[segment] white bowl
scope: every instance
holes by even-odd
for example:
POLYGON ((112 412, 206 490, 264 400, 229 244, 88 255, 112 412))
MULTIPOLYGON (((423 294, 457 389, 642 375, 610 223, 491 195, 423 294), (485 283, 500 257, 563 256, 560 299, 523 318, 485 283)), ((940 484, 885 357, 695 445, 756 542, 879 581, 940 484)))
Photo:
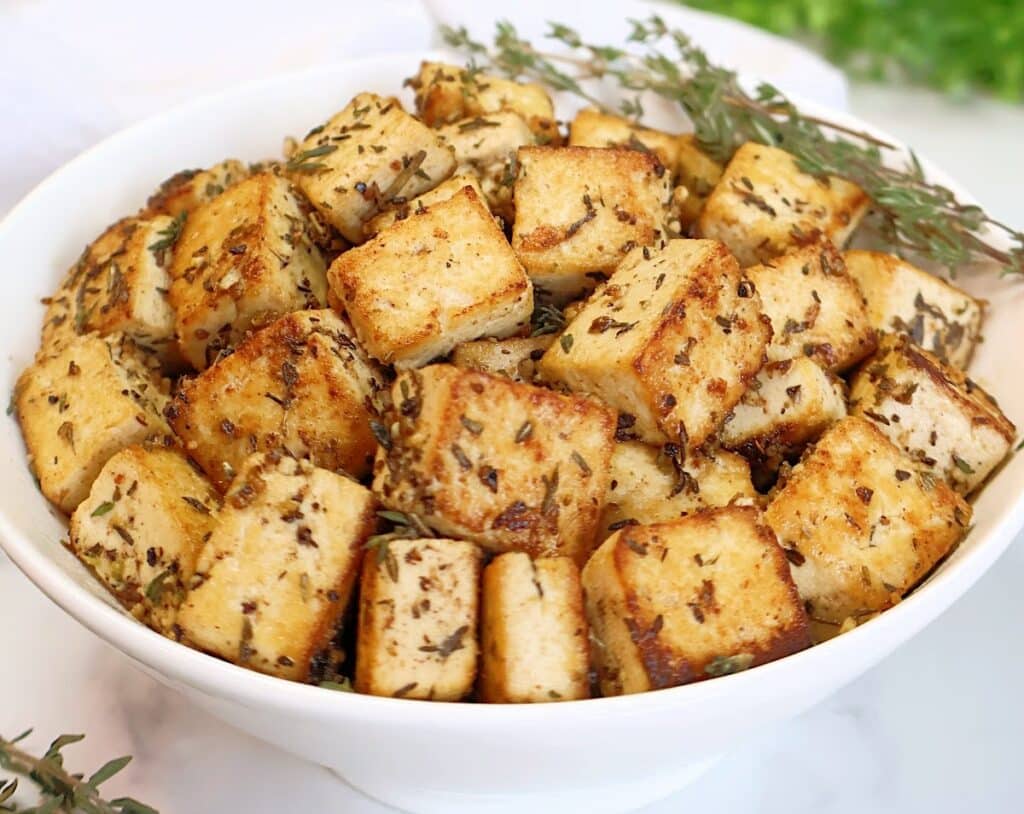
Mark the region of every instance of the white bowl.
MULTIPOLYGON (((864 672, 948 608, 997 558, 1024 523, 1024 456, 1014 456, 975 502, 975 530, 922 588, 882 616, 826 644, 747 672, 687 686, 639 695, 556 704, 515 706, 432 703, 346 694, 287 682, 242 669, 166 640, 126 615, 61 544, 67 526, 40 495, 26 467, 24 446, 14 420, 0 427, 0 537, 11 559, 55 602, 149 673, 231 724, 333 770, 367 794, 401 808, 418 812, 556 810, 622 811, 661 798, 699 774, 719 754, 759 727, 801 712, 864 672)), ((256 83, 190 103, 118 134, 74 160, 39 186, 0 225, 0 265, 7 270, 0 300, 0 345, 8 351, 0 367, 0 387, 9 390, 36 350, 42 313, 38 299, 53 291, 82 248, 110 222, 138 207, 159 181, 183 167, 207 165, 230 155, 253 160, 279 154, 283 134, 300 134, 341 107, 359 90, 395 93, 426 53, 370 59, 256 83)), ((962 276, 960 284, 992 302, 984 343, 978 349, 971 375, 995 392, 1011 420, 1024 420, 1024 383, 1019 362, 1024 285, 1000 279, 990 270, 962 276)), ((849 116, 804 105, 807 111, 888 137, 849 116)), ((928 176, 965 193, 927 162, 928 176)))

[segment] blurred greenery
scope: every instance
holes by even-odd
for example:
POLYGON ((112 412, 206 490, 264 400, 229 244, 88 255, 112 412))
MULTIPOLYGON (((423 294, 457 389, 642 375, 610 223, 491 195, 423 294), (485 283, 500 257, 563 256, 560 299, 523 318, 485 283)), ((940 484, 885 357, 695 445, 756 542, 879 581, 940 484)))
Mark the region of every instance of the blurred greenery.
POLYGON ((779 34, 801 38, 820 48, 830 59, 856 76, 879 80, 901 78, 935 87, 960 97, 982 90, 1013 102, 1024 101, 1024 0, 794 0, 682 0, 685 5, 732 16, 779 34))

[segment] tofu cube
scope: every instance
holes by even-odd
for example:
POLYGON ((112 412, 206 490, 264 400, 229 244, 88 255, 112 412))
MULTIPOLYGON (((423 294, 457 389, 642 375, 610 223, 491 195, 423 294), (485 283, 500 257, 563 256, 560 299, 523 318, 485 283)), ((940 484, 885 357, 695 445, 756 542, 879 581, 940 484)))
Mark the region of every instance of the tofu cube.
POLYGON ((980 336, 984 312, 983 303, 934 275, 920 269, 896 256, 879 252, 852 250, 844 253, 848 271, 857 281, 867 302, 867 313, 872 326, 879 331, 906 334, 919 346, 933 353, 944 362, 963 369, 967 367, 980 336))
POLYGON ((140 351, 129 338, 121 334, 108 335, 85 334, 53 352, 44 352, 19 376, 14 395, 14 403, 27 448, 30 467, 37 478, 44 496, 69 515, 85 497, 106 462, 120 449, 150 439, 159 439, 173 444, 171 433, 161 414, 167 402, 167 384, 159 375, 155 358, 140 351))
POLYGON ((247 668, 291 680, 308 681, 316 657, 328 648, 351 597, 363 556, 363 546, 376 527, 375 500, 367 489, 345 477, 277 453, 260 453, 248 459, 230 488, 212 536, 200 554, 195 573, 177 618, 185 643, 247 668))
POLYGON ((365 559, 361 577, 355 679, 355 691, 372 695, 442 701, 459 701, 472 691, 477 671, 479 587, 482 555, 479 548, 469 542, 440 539, 395 539, 374 547, 365 559))
POLYGON ((396 198, 411 199, 431 189, 452 175, 456 164, 453 152, 436 133, 404 111, 397 99, 364 92, 353 98, 346 107, 323 124, 311 130, 285 167, 320 214, 351 243, 364 241, 363 225, 396 198))
POLYGON ((428 192, 409 200, 400 198, 393 200, 389 208, 372 218, 364 227, 364 232, 367 238, 372 237, 398 222, 407 219, 412 213, 423 214, 431 205, 449 200, 467 186, 471 187, 481 201, 486 200, 476 174, 461 174, 453 176, 428 192))
POLYGON ((517 550, 536 556, 569 556, 581 565, 593 549, 601 510, 607 492, 616 421, 615 413, 595 401, 443 364, 400 375, 392 390, 394 410, 387 417, 388 436, 378 452, 373 489, 388 508, 417 515, 441 535, 469 539, 494 552, 517 550))
POLYGON ((634 247, 655 245, 663 236, 672 194, 669 174, 654 156, 632 150, 579 147, 523 147, 518 153, 519 169, 514 191, 516 212, 511 245, 537 287, 539 297, 561 304, 584 295, 609 276, 634 247))
POLYGON ((330 286, 344 306, 363 347, 375 358, 399 368, 419 367, 450 352, 457 344, 484 336, 506 337, 528 325, 533 308, 533 286, 486 207, 472 189, 463 188, 458 194, 398 223, 369 242, 339 256, 328 272, 330 286))
POLYGON ((587 698, 590 694, 588 630, 578 569, 570 559, 564 557, 532 559, 521 551, 498 555, 484 570, 482 587, 480 700, 489 703, 539 703, 587 698))
POLYGON ((600 523, 600 533, 602 537, 629 526, 670 521, 693 513, 701 509, 722 507, 736 503, 751 504, 757 499, 748 462, 742 456, 723 450, 681 456, 679 446, 671 445, 660 448, 634 441, 617 443, 611 462, 611 478, 606 502, 600 523))
POLYGON ((857 283, 846 271, 842 255, 828 242, 797 249, 764 264, 748 268, 745 272, 760 294, 763 310, 772 322, 773 336, 767 350, 768 360, 775 361, 802 356, 809 356, 827 369, 838 372, 844 371, 871 354, 876 346, 876 332, 869 319, 864 298, 857 283))
POLYGON ((91 487, 88 498, 78 505, 70 520, 69 547, 133 616, 164 635, 174 636, 177 611, 195 571, 197 558, 215 526, 219 497, 208 480, 198 473, 180 451, 154 446, 133 445, 122 450, 108 460, 91 487))
POLYGON ((189 454, 223 492, 248 456, 257 451, 282 450, 295 457, 310 459, 316 466, 360 477, 371 471, 376 444, 369 422, 376 413, 376 394, 385 388, 383 372, 357 347, 351 327, 330 310, 297 311, 248 336, 232 354, 223 358, 193 379, 183 379, 166 416, 189 454))
POLYGON ((593 394, 632 418, 631 430, 640 440, 657 445, 670 441, 695 450, 712 437, 762 365, 770 330, 754 287, 747 282, 724 245, 712 240, 669 240, 662 250, 634 249, 605 286, 594 294, 539 363, 543 379, 567 385, 571 390, 593 394))
POLYGON ((106 335, 117 332, 127 333, 138 345, 155 350, 169 368, 178 368, 183 363, 175 339, 174 313, 168 300, 170 258, 182 222, 161 214, 148 219, 126 218, 109 227, 83 254, 69 272, 58 291, 49 301, 42 334, 42 346, 49 350, 56 350, 83 333, 96 332, 106 335))
POLYGON ((552 101, 546 89, 538 83, 522 83, 454 65, 434 62, 423 62, 418 75, 409 81, 415 92, 416 107, 421 119, 432 128, 470 117, 487 116, 504 111, 516 113, 524 119, 540 143, 559 143, 561 139, 552 101))
POLYGON ((458 164, 456 173, 470 173, 478 177, 486 200, 492 211, 511 224, 514 219, 513 191, 518 168, 518 148, 536 144, 536 137, 522 117, 512 112, 498 112, 482 116, 476 116, 438 127, 438 132, 454 151, 458 164))
POLYGON ((206 169, 185 170, 175 174, 162 183, 156 191, 148 200, 144 213, 150 217, 160 214, 174 217, 191 211, 214 198, 235 184, 249 176, 251 170, 239 160, 229 159, 206 169))
POLYGON ((891 441, 911 457, 917 466, 946 481, 959 493, 968 494, 977 488, 1009 453, 1017 430, 991 397, 960 370, 944 363, 935 356, 917 347, 905 336, 888 335, 883 340, 878 352, 851 379, 851 412, 871 421, 891 441))
POLYGON ((456 347, 451 357, 452 364, 463 369, 479 371, 508 378, 518 382, 534 383, 537 375, 537 363, 556 338, 552 333, 538 336, 526 338, 516 337, 502 340, 488 339, 474 341, 461 344, 456 347))
POLYGON ((603 112, 596 108, 588 107, 580 110, 570 125, 568 145, 572 146, 606 148, 625 148, 654 154, 665 168, 674 173, 679 160, 680 140, 678 136, 644 126, 628 119, 603 112))
POLYGON ((604 696, 628 694, 675 686, 727 674, 778 659, 810 646, 808 621, 789 572, 788 564, 772 533, 754 507, 729 507, 704 511, 672 522, 627 527, 607 538, 583 569, 582 578, 600 688, 604 696))
POLYGON ((819 241, 824 237, 842 248, 868 209, 870 201, 865 192, 853 183, 837 177, 819 178, 800 171, 793 156, 783 150, 750 142, 737 150, 705 204, 696 225, 697 236, 720 240, 726 244, 743 267, 767 261, 795 247, 819 241))
POLYGON ((921 471, 871 423, 858 416, 848 416, 829 428, 777 489, 764 515, 791 563, 793 577, 813 622, 837 629, 849 619, 858 622, 897 603, 963 538, 971 519, 971 506, 932 473, 921 471))
POLYGON ((725 167, 701 150, 694 134, 682 134, 677 140, 678 160, 674 171, 679 184, 685 188, 688 193, 681 207, 680 215, 682 226, 689 227, 697 221, 710 194, 721 178, 725 167))
POLYGON ((322 307, 326 297, 325 262, 311 239, 311 229, 304 205, 286 179, 270 174, 259 174, 244 180, 189 214, 175 248, 171 276, 170 300, 175 311, 178 342, 187 360, 198 370, 204 370, 223 351, 234 347, 249 328, 272 321, 277 316, 304 308, 322 307))
POLYGON ((813 442, 829 426, 847 414, 843 383, 810 359, 800 358, 767 363, 726 420, 720 434, 722 445, 738 452, 762 467, 775 471, 784 460, 797 457, 807 443, 813 442))

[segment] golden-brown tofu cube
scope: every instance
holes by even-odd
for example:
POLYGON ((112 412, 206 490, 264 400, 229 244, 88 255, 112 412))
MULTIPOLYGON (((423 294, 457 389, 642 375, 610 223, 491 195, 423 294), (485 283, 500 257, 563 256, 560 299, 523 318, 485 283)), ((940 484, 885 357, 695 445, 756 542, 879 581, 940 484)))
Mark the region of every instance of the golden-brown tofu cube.
POLYGON ((322 307, 326 297, 325 262, 312 240, 305 206, 286 179, 270 174, 259 174, 241 182, 189 214, 175 248, 170 299, 175 312, 178 341, 185 358, 198 370, 204 370, 221 352, 234 347, 247 330, 298 309, 322 307))
POLYGON ((515 211, 513 193, 518 165, 517 155, 519 147, 532 146, 536 143, 535 135, 522 117, 512 112, 498 112, 482 116, 476 116, 439 127, 438 132, 453 149, 458 163, 456 173, 471 173, 479 178, 482 190, 490 208, 508 223, 513 223, 515 211))
POLYGON ((844 254, 848 271, 857 281, 867 301, 867 310, 872 326, 879 331, 906 334, 919 346, 933 353, 946 363, 965 369, 979 340, 984 311, 983 303, 936 276, 918 268, 896 256, 879 252, 852 250, 844 254))
POLYGON ((456 165, 454 153, 436 133, 403 110, 397 99, 364 92, 353 98, 346 107, 323 124, 310 131, 289 160, 286 169, 322 216, 351 243, 364 241, 364 224, 397 198, 411 199, 433 188, 452 175, 456 165))
POLYGON ((514 187, 516 214, 511 245, 538 288, 538 297, 563 304, 584 294, 608 277, 634 247, 653 245, 663 237, 671 194, 669 174, 654 156, 636 151, 579 147, 532 147, 519 150, 519 172, 514 187))
POLYGON ((510 552, 498 556, 484 570, 482 587, 480 700, 489 703, 536 703, 589 698, 589 655, 588 630, 578 569, 568 557, 532 559, 522 552, 510 552))
POLYGON ((678 446, 671 445, 661 448, 634 441, 626 441, 616 445, 611 464, 611 477, 607 499, 600 523, 600 535, 605 536, 628 526, 670 521, 705 508, 715 508, 737 503, 752 503, 756 498, 749 465, 743 457, 723 449, 683 456, 678 446))
POLYGON ((797 457, 806 444, 813 441, 829 426, 847 414, 843 385, 838 379, 810 359, 801 357, 767 364, 760 372, 750 388, 725 421, 720 436, 723 445, 742 454, 763 467, 775 470, 784 459, 797 457))
POLYGON ((410 200, 399 198, 392 201, 388 209, 373 217, 364 227, 364 233, 369 239, 395 223, 407 219, 412 213, 423 214, 431 205, 449 200, 467 186, 471 187, 481 201, 485 200, 478 178, 472 174, 459 174, 452 177, 427 192, 410 200))
POLYGON ((199 552, 212 533, 220 499, 208 480, 196 471, 180 451, 154 446, 134 445, 117 453, 107 461, 91 488, 88 498, 78 505, 70 520, 69 546, 131 614, 159 632, 173 636, 177 611, 194 573, 199 552))
POLYGON ((708 197, 721 178, 724 167, 702 150, 693 134, 685 134, 678 137, 678 160, 675 170, 678 183, 684 187, 688 193, 681 207, 680 215, 682 226, 688 227, 697 221, 708 197))
POLYGON ((183 641, 192 646, 253 670, 292 680, 309 680, 313 659, 327 648, 349 603, 363 555, 363 546, 376 527, 375 502, 370 491, 348 478, 277 453, 260 453, 247 460, 229 490, 213 533, 199 557, 195 573, 177 618, 183 641))
POLYGON ((779 487, 764 515, 791 562, 793 577, 813 621, 837 628, 850 618, 857 622, 900 601, 964 535, 971 518, 971 507, 939 478, 920 470, 871 423, 858 416, 848 416, 830 427, 779 487))
POLYGON ((457 344, 484 336, 506 337, 528 325, 533 308, 533 286, 487 208, 472 189, 464 188, 452 198, 406 218, 365 244, 340 255, 328 272, 329 284, 342 303, 364 348, 375 358, 400 368, 418 367, 451 351, 457 344))
POLYGON ((869 206, 869 198, 857 185, 840 178, 831 176, 819 178, 801 171, 790 154, 778 148, 748 142, 737 150, 705 204, 696 225, 698 236, 717 239, 725 243, 744 267, 772 259, 794 247, 827 239, 841 248, 856 228, 869 206))
POLYGON ((85 250, 56 293, 49 301, 42 334, 42 346, 48 350, 55 350, 71 341, 75 336, 91 332, 103 334, 126 332, 138 345, 155 350, 169 368, 180 367, 182 361, 175 340, 174 313, 167 298, 170 281, 168 271, 175 241, 182 223, 170 217, 158 215, 148 219, 127 218, 115 223, 85 250))
POLYGON ((583 569, 582 578, 600 687, 604 695, 620 695, 670 687, 727 674, 778 659, 809 646, 808 621, 789 572, 788 564, 772 533, 754 507, 729 507, 707 510, 672 522, 627 527, 607 538, 583 569))
POLYGON ((375 400, 385 381, 381 370, 357 346, 351 326, 329 309, 295 312, 248 336, 234 353, 218 361, 195 378, 182 380, 166 416, 188 452, 223 492, 245 459, 255 451, 283 450, 295 457, 308 458, 317 466, 361 477, 370 471, 376 446, 369 421, 376 413, 375 400))
POLYGON ((935 356, 917 347, 905 336, 888 335, 883 340, 876 355, 863 365, 850 381, 851 412, 872 421, 882 433, 911 457, 917 466, 945 480, 959 493, 968 494, 978 487, 1009 452, 1017 430, 991 397, 960 370, 944 363, 935 356))
POLYGON ((451 361, 456 367, 483 372, 506 377, 518 382, 533 383, 536 378, 538 362, 556 338, 552 333, 538 336, 526 338, 515 337, 501 340, 491 339, 478 340, 458 345, 452 354, 451 361))
POLYGON ((471 692, 477 672, 479 583, 482 557, 480 549, 468 542, 442 539, 397 539, 376 545, 366 556, 361 577, 355 679, 355 691, 374 695, 443 701, 458 701, 471 692))
POLYGON ((607 491, 616 420, 614 412, 586 397, 560 394, 545 389, 447 365, 436 365, 400 375, 392 390, 395 411, 387 417, 389 435, 378 452, 373 489, 388 508, 414 513, 440 534, 472 540, 493 551, 521 550, 534 556, 569 556, 581 564, 593 549, 601 509, 607 491))
POLYGON ((15 406, 28 451, 29 462, 44 495, 69 515, 87 495, 94 479, 111 456, 123 448, 154 437, 172 443, 170 431, 161 414, 167 401, 167 383, 159 375, 156 359, 142 351, 124 334, 99 335, 86 333, 54 352, 43 353, 19 376, 14 395, 15 406))
POLYGON ((249 176, 250 172, 247 166, 238 160, 228 159, 206 169, 185 170, 175 174, 162 183, 153 195, 148 199, 145 213, 150 216, 160 214, 169 215, 173 217, 193 210, 220 194, 235 184, 249 176))
POLYGON ((435 127, 470 117, 487 116, 503 111, 515 112, 526 121, 541 143, 558 143, 561 139, 552 101, 545 88, 538 83, 522 83, 470 69, 443 63, 423 62, 418 75, 409 82, 415 91, 416 105, 420 118, 430 126, 435 127))
POLYGON ((644 442, 659 444, 669 441, 694 449, 704 444, 716 431, 761 366, 771 329, 762 317, 759 297, 724 246, 714 240, 671 240, 662 250, 636 249, 625 260, 605 287, 595 293, 540 362, 541 376, 547 380, 564 384, 574 391, 591 393, 634 419, 631 429, 644 442))
POLYGON ((864 298, 857 283, 846 271, 842 256, 829 242, 797 249, 764 264, 747 268, 746 273, 760 294, 763 310, 772 322, 773 336, 767 350, 769 361, 775 361, 808 355, 827 369, 839 372, 844 371, 871 354, 876 344, 876 332, 869 319, 864 298))
POLYGON ((644 126, 625 118, 600 111, 594 107, 582 108, 570 124, 568 146, 607 148, 626 148, 654 154, 665 168, 674 173, 679 159, 680 141, 678 136, 644 126))

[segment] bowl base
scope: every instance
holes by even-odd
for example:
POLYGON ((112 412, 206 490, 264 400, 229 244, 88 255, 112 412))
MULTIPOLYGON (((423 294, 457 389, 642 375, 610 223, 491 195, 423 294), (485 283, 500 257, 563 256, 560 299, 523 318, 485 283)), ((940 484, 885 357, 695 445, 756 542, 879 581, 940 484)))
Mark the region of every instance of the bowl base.
POLYGON ((471 794, 424 788, 401 788, 394 785, 370 785, 353 783, 335 770, 328 768, 338 779, 370 798, 410 814, 458 814, 462 812, 477 814, 520 814, 526 810, 534 814, 558 814, 569 811, 586 811, 590 814, 625 814, 662 800, 695 781, 716 764, 721 756, 717 755, 681 767, 671 772, 643 776, 631 781, 609 784, 597 784, 584 788, 505 794, 471 794))

